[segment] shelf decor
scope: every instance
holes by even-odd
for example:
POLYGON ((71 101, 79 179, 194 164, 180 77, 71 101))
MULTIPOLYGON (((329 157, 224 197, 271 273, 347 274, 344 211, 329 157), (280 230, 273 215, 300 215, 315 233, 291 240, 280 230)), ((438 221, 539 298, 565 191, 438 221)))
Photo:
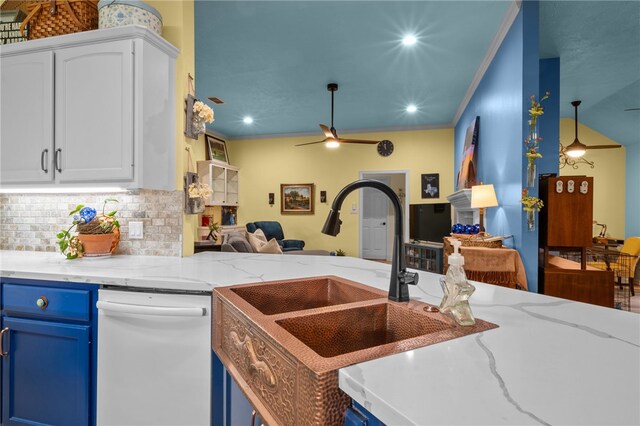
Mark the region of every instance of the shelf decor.
POLYGON ((542 106, 543 101, 549 98, 551 92, 546 92, 539 102, 535 100, 535 96, 531 95, 529 113, 530 118, 528 122, 529 126, 529 133, 524 141, 525 149, 525 154, 527 158, 527 187, 534 187, 537 179, 536 160, 543 156, 538 151, 539 143, 543 139, 539 137, 538 126, 538 118, 544 114, 544 110, 542 106))
POLYGON ((522 197, 520 201, 523 205, 523 209, 527 214, 527 231, 535 231, 535 213, 539 211, 544 205, 542 200, 536 197, 530 196, 528 194, 528 189, 523 187, 522 193, 522 197))

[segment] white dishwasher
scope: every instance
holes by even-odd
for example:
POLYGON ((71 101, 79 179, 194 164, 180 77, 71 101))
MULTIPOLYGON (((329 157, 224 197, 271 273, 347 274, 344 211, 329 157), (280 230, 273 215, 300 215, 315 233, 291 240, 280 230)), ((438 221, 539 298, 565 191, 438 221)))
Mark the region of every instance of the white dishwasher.
POLYGON ((183 425, 187 426, 210 425, 211 389, 211 297, 210 293, 184 294, 100 289, 99 294, 97 381, 97 426, 183 425))

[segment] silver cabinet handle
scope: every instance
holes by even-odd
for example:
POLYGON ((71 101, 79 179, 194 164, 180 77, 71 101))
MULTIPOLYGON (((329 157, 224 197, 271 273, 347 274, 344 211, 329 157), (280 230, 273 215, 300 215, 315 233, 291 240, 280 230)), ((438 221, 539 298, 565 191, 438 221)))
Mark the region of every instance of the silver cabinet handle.
POLYGON ((250 426, 254 426, 255 419, 256 415, 256 410, 252 410, 250 421, 250 426))
POLYGON ((0 357, 4 357, 8 355, 8 353, 4 351, 3 344, 3 342, 4 334, 8 332, 9 331, 9 327, 4 327, 0 332, 0 357))
POLYGON ((47 165, 48 161, 48 149, 44 149, 41 154, 41 169, 46 173, 48 173, 48 169, 47 165), (46 160, 45 162, 45 158, 46 156, 46 160))
POLYGON ((60 163, 60 157, 62 149, 60 148, 58 148, 55 152, 54 163, 55 169, 59 172, 61 173, 62 171, 60 163))

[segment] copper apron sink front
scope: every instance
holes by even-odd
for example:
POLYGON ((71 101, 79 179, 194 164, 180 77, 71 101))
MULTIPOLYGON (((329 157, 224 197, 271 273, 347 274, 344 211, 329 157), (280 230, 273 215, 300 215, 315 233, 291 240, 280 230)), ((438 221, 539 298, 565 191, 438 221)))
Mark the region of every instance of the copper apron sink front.
POLYGON ((427 304, 414 300, 400 303, 388 300, 386 292, 349 280, 333 276, 256 283, 215 288, 212 297, 213 309, 212 346, 217 355, 261 417, 265 425, 343 425, 345 411, 351 400, 338 386, 338 370, 342 367, 488 330, 498 326, 479 319, 474 326, 462 327, 441 313, 425 311, 427 304))

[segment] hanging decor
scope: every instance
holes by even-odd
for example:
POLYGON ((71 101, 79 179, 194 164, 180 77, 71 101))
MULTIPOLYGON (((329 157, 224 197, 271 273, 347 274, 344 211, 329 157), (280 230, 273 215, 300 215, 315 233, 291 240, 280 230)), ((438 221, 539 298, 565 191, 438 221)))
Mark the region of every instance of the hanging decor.
POLYGON ((527 158, 527 187, 534 187, 537 180, 536 160, 543 156, 538 151, 539 143, 543 139, 539 136, 538 127, 538 118, 543 115, 544 111, 542 104, 543 101, 549 98, 551 92, 545 92, 545 94, 538 103, 535 99, 535 96, 532 95, 530 99, 531 105, 530 103, 529 114, 530 118, 528 122, 529 126, 529 132, 524 142, 525 148, 525 155, 527 158))
POLYGON ((185 102, 185 111, 186 115, 185 124, 185 129, 184 133, 186 137, 197 140, 199 135, 204 134, 206 130, 206 124, 214 122, 214 113, 212 108, 195 98, 194 79, 193 77, 189 72, 187 80, 187 87, 188 93, 185 102))
POLYGON ((520 201, 523 205, 523 209, 527 214, 527 231, 535 231, 535 213, 539 211, 544 205, 542 200, 538 198, 533 196, 529 196, 527 188, 523 188, 522 193, 522 197, 520 201))

